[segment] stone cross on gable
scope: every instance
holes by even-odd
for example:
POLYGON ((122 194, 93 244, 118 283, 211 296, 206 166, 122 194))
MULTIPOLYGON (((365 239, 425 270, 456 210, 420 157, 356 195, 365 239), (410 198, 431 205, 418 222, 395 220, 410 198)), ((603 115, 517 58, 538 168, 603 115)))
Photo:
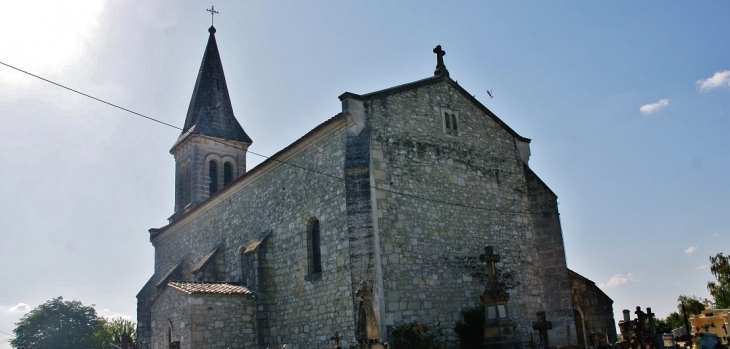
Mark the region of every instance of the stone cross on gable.
POLYGON ((494 254, 493 246, 489 245, 484 248, 485 253, 480 256, 480 260, 487 263, 487 275, 490 282, 496 283, 496 272, 495 263, 500 261, 500 255, 494 254))
POLYGON ((436 48, 434 48, 433 52, 437 54, 437 64, 435 72, 434 70, 434 75, 447 75, 448 77, 448 71, 445 66, 443 59, 443 57, 446 53, 446 52, 442 50, 441 45, 437 45, 436 48))
POLYGON ((340 341, 343 337, 339 334, 339 331, 335 331, 334 335, 331 337, 329 338, 335 342, 335 347, 334 345, 333 349, 339 349, 343 348, 340 345, 340 341))
POLYGON ((546 321, 545 311, 540 311, 536 313, 538 320, 533 322, 532 328, 538 331, 540 344, 538 345, 543 349, 548 348, 548 335, 547 331, 552 328, 552 321, 546 321))

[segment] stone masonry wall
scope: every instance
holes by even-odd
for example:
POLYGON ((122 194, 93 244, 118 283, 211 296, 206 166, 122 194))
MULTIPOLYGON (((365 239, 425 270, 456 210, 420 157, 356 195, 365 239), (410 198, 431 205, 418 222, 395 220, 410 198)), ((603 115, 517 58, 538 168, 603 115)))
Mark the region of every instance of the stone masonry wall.
POLYGON ((558 210, 557 197, 531 169, 525 165, 524 169, 528 187, 532 217, 532 224, 540 258, 539 270, 546 302, 546 318, 552 322, 552 329, 548 331, 549 346, 566 346, 577 343, 578 338, 573 313, 573 304, 570 292, 570 283, 567 266, 563 239, 558 210), (568 333, 570 333, 570 343, 568 343, 568 333))
MULTIPOLYGON (((262 285, 266 285, 266 292, 257 293, 258 301, 272 306, 266 315, 270 318, 258 322, 268 324, 269 342, 259 346, 280 347, 285 343, 296 349, 325 343, 336 329, 347 338, 354 338, 354 330, 350 274, 348 257, 349 253, 344 181, 291 166, 269 161, 267 166, 272 165, 265 173, 257 173, 257 169, 250 170, 246 177, 251 179, 234 182, 228 189, 218 193, 184 217, 173 223, 169 229, 155 238, 155 277, 157 281, 184 256, 184 275, 191 279, 190 269, 219 242, 224 241, 220 253, 226 261, 225 270, 219 271, 226 281, 236 282, 242 280, 240 253, 251 240, 267 230, 271 230, 263 263, 267 266, 262 285), (308 221, 315 216, 320 221, 321 237, 322 275, 307 278, 307 264, 306 231, 308 221)), ((345 132, 343 118, 338 116, 306 137, 309 144, 294 144, 292 150, 302 149, 287 162, 343 179, 345 148, 345 132)))
POLYGON ((613 313, 613 301, 596 286, 594 282, 582 276, 571 271, 570 276, 571 290, 574 304, 576 310, 581 317, 576 318, 576 326, 580 326, 581 319, 583 323, 584 342, 587 347, 590 342, 588 338, 591 332, 595 332, 607 334, 611 342, 617 341, 616 324, 613 313))
POLYGON ((483 305, 479 299, 485 287, 485 265, 477 260, 485 245, 493 245, 501 260, 497 267, 509 289, 509 313, 517 324, 518 338, 528 338, 536 312, 546 307, 537 266, 539 260, 530 219, 526 184, 522 169, 523 164, 512 135, 444 80, 440 82, 366 101, 366 110, 372 126, 372 160, 376 191, 377 223, 380 231, 385 307, 385 326, 394 326, 412 321, 428 324, 439 323, 453 345, 457 341, 452 328, 461 318, 460 310, 483 305), (447 132, 443 116, 444 111, 458 115, 458 134, 447 132))
POLYGON ((176 290, 168 289, 162 293, 153 305, 151 311, 151 334, 150 349, 169 349, 169 341, 181 341, 181 348, 191 348, 190 343, 190 315, 188 301, 189 296, 176 290), (170 331, 170 337, 168 340, 168 328, 170 331))
POLYGON ((253 297, 248 295, 194 295, 189 296, 189 308, 190 316, 189 331, 191 335, 189 347, 181 345, 181 349, 186 348, 204 349, 223 348, 238 349, 253 348, 256 342, 254 314, 254 304, 253 297))

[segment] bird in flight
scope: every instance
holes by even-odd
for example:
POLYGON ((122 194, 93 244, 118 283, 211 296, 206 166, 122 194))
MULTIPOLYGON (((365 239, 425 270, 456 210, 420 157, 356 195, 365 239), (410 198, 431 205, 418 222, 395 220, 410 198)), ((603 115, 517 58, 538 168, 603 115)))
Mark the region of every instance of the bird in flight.
POLYGON ((491 90, 487 90, 487 94, 489 95, 490 99, 494 97, 491 90))

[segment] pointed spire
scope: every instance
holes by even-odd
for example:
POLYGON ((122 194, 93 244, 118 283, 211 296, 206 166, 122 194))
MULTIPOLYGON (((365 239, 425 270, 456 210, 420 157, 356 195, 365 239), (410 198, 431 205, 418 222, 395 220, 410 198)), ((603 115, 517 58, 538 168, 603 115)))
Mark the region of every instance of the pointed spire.
POLYGON ((183 130, 173 148, 183 141, 191 133, 230 140, 238 141, 251 144, 252 140, 245 132, 235 117, 233 111, 215 37, 216 30, 212 25, 208 30, 210 34, 200 67, 184 125, 183 130))

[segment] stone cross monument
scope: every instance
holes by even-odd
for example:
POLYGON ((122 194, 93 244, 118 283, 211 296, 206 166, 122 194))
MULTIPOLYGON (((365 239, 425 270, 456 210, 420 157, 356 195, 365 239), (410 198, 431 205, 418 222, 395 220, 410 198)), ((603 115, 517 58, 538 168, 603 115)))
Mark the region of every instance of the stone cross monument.
POLYGON ((539 337, 539 349, 548 349, 548 330, 553 328, 552 321, 546 321, 546 316, 544 311, 540 311, 536 313, 538 320, 533 322, 532 328, 538 331, 539 337))
POLYGON ((494 247, 485 245, 484 254, 480 255, 480 260, 487 263, 487 283, 484 293, 480 296, 485 308, 484 340, 481 348, 498 349, 515 349, 520 348, 519 342, 517 341, 515 331, 516 324, 508 317, 508 305, 509 295, 504 288, 498 281, 496 268, 495 264, 501 260, 499 255, 494 253, 494 247))

